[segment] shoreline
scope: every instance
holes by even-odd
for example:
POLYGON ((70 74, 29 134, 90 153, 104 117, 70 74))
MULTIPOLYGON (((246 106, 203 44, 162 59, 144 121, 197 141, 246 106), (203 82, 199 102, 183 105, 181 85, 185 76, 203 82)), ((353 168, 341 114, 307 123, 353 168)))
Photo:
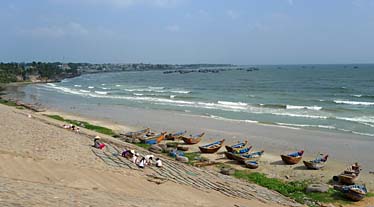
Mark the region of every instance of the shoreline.
MULTIPOLYGON (((253 151, 265 149, 265 155, 262 163, 264 167, 260 167, 257 171, 265 173, 273 177, 284 179, 286 176, 293 180, 305 179, 311 176, 317 179, 318 177, 326 182, 334 176, 356 161, 360 162, 363 166, 364 170, 361 177, 363 181, 367 181, 368 186, 373 189, 374 186, 370 172, 374 171, 374 158, 369 156, 374 149, 374 140, 366 136, 345 133, 341 133, 322 130, 293 128, 281 126, 256 123, 248 123, 225 120, 218 120, 207 116, 195 115, 183 112, 149 109, 134 108, 120 105, 98 105, 95 107, 86 108, 85 106, 63 107, 45 107, 48 109, 42 114, 56 114, 66 118, 85 121, 123 132, 134 131, 142 128, 149 127, 157 131, 164 131, 173 132, 183 130, 187 130, 189 134, 199 133, 205 131, 206 135, 203 140, 199 145, 206 144, 226 137, 226 145, 235 143, 238 141, 248 140, 250 144, 254 146, 253 151), (279 154, 284 154, 301 149, 306 151, 304 159, 312 159, 318 153, 329 153, 330 157, 325 170, 313 172, 301 170, 303 165, 291 166, 282 165, 279 154)), ((222 159, 223 154, 207 155, 211 159, 226 162, 227 160, 222 159)), ((197 146, 193 146, 192 151, 198 151, 197 146)))
MULTIPOLYGON (((342 159, 336 156, 330 150, 330 157, 324 169, 315 171, 305 170, 302 162, 296 165, 284 165, 280 158, 280 154, 294 151, 301 148, 294 147, 290 147, 288 142, 280 140, 277 141, 267 137, 256 137, 256 139, 251 138, 251 136, 247 138, 240 136, 231 133, 232 137, 224 137, 219 135, 224 132, 216 130, 209 129, 205 130, 207 134, 199 144, 190 146, 189 152, 199 152, 198 146, 204 145, 222 138, 226 138, 225 145, 233 144, 241 140, 248 140, 253 147, 252 151, 264 149, 266 153, 260 161, 261 167, 252 171, 264 173, 270 177, 279 178, 283 180, 303 180, 312 179, 321 182, 327 183, 334 176, 356 161, 359 161, 363 166, 364 170, 361 174, 359 183, 363 182, 367 185, 369 189, 374 189, 373 176, 370 172, 374 169, 369 168, 371 162, 369 156, 365 156, 370 160, 366 162, 361 162, 360 158, 348 160, 342 159), (269 142, 257 140, 263 138, 269 142)), ((58 110, 53 110, 49 109, 41 114, 56 114, 71 119, 86 121, 119 131, 126 132, 133 131, 147 127, 150 127, 157 131, 164 131, 173 132, 178 131, 178 128, 171 126, 167 127, 159 123, 140 121, 135 125, 125 124, 120 121, 114 121, 108 118, 97 118, 101 115, 94 115, 71 113, 58 110)), ((216 154, 201 154, 211 160, 227 164, 237 169, 246 169, 236 163, 226 159, 223 154, 224 148, 221 148, 216 154)), ((245 123, 254 128, 264 128, 267 130, 271 127, 280 130, 285 130, 300 131, 297 130, 274 126, 260 125, 253 123, 245 123)), ((314 155, 307 147, 303 148, 306 152, 302 160, 307 160, 314 159, 314 155)), ((211 119, 208 117, 202 117, 188 114, 186 117, 193 120, 197 123, 201 123, 201 119, 211 119)), ((198 133, 204 131, 189 125, 190 126, 182 129, 187 129, 188 133, 198 133)), ((168 112, 162 111, 163 114, 167 113, 172 116, 180 116, 179 113, 168 112)), ((149 111, 145 111, 134 108, 132 109, 140 113, 150 113, 149 111)), ((316 148, 330 148, 322 143, 316 148)), ((364 138, 365 146, 374 146, 367 143, 364 138)), ((335 153, 344 153, 342 148, 340 151, 335 151, 335 153)), ((330 142, 335 142, 335 139, 330 137, 330 142)), ((345 136, 345 141, 353 141, 345 136)), ((304 133, 311 133, 307 129, 304 133)), ((303 145, 308 147, 308 144, 303 145)))

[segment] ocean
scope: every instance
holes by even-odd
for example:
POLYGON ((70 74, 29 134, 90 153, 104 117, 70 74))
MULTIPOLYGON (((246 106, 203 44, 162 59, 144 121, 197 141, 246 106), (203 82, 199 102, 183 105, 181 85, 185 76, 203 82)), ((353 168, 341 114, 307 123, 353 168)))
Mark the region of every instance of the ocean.
POLYGON ((218 73, 200 73, 196 72, 184 74, 176 73, 165 74, 161 71, 125 72, 89 74, 70 79, 66 79, 59 83, 37 84, 28 85, 22 88, 22 100, 33 103, 38 102, 47 106, 66 106, 71 107, 78 106, 97 107, 101 105, 109 105, 124 106, 140 108, 177 111, 209 117, 213 119, 227 120, 235 122, 246 122, 266 124, 295 128, 305 128, 319 130, 330 130, 358 134, 366 136, 374 136, 374 65, 286 65, 256 66, 260 70, 237 70, 233 67, 218 73))

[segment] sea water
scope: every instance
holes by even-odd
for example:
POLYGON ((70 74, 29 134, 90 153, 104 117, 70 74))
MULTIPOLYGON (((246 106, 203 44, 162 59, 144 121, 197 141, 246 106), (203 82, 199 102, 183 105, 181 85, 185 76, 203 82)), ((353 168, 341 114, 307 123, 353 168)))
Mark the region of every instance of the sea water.
POLYGON ((271 66, 255 66, 260 69, 250 71, 233 68, 217 73, 201 73, 197 72, 184 74, 176 73, 165 74, 161 71, 151 71, 104 73, 84 75, 57 83, 39 84, 29 85, 22 89, 25 94, 25 100, 31 102, 40 102, 47 105, 53 100, 60 100, 53 103, 68 105, 72 107, 76 105, 87 105, 87 107, 96 107, 100 105, 116 105, 152 109, 179 111, 218 119, 241 122, 248 122, 277 125, 287 127, 305 128, 321 130, 331 130, 359 134, 366 136, 374 136, 374 65, 273 65, 271 66))

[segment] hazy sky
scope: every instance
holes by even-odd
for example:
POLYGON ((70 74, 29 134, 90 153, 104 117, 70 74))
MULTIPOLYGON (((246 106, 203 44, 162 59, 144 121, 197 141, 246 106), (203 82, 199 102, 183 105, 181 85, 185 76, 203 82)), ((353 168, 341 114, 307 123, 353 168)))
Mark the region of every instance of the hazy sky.
POLYGON ((133 62, 156 63, 213 63, 258 64, 339 63, 374 63, 374 0, 172 0, 0 0, 0 61, 65 61, 102 63, 107 62, 124 63, 133 62))

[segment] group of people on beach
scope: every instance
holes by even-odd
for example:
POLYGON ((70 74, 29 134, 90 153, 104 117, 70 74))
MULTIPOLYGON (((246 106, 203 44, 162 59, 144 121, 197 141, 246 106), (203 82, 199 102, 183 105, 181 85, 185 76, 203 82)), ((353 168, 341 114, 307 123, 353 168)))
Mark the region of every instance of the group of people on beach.
POLYGON ((80 132, 80 128, 79 127, 72 124, 63 124, 62 128, 63 127, 65 129, 69 129, 75 132, 79 133, 80 132))
MULTIPOLYGON (((130 160, 140 168, 145 168, 146 166, 150 166, 154 164, 157 167, 162 167, 162 162, 159 158, 155 158, 155 156, 154 155, 150 155, 140 156, 140 154, 136 152, 135 151, 135 150, 126 149, 122 152, 121 156, 130 160)), ((98 149, 104 149, 106 145, 102 142, 100 140, 102 139, 98 136, 97 135, 94 139, 94 142, 93 147, 97 148, 98 149)))
POLYGON ((140 154, 135 152, 135 150, 127 150, 125 149, 122 153, 122 157, 124 157, 131 160, 134 164, 138 165, 138 167, 143 168, 145 168, 145 166, 150 166, 154 164, 157 167, 162 167, 162 162, 159 158, 155 158, 155 156, 154 155, 150 155, 140 156, 140 154))

